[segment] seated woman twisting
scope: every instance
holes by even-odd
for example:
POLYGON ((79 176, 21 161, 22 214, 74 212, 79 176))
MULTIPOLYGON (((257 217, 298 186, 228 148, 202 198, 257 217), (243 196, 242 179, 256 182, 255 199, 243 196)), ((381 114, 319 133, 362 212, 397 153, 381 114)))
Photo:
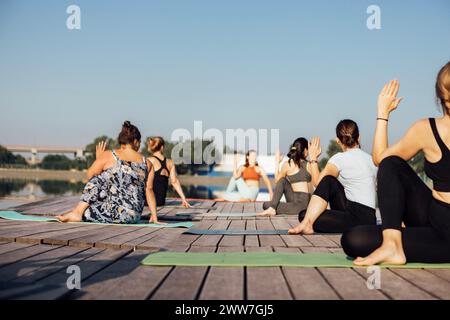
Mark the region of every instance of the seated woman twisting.
POLYGON ((102 143, 97 149, 96 160, 88 170, 87 174, 89 181, 85 187, 79 203, 72 211, 57 217, 61 222, 77 222, 81 221, 105 223, 121 223, 126 224, 139 222, 144 208, 145 198, 149 204, 151 213, 150 222, 158 223, 155 198, 153 191, 153 179, 154 173, 153 166, 139 152, 141 135, 137 127, 126 121, 123 126, 118 138, 119 148, 112 151, 105 151, 102 143))

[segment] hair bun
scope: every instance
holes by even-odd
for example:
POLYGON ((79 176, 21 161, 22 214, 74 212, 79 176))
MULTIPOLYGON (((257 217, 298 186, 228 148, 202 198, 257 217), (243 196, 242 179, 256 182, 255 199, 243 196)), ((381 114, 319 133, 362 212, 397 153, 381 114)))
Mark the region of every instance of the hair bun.
POLYGON ((132 127, 131 126, 131 125, 130 121, 125 121, 123 125, 123 127, 128 128, 132 127))

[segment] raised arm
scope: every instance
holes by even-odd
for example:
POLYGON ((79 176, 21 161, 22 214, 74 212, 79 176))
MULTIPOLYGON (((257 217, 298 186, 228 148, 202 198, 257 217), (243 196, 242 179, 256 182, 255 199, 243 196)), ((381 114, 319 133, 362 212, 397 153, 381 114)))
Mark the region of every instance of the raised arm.
POLYGON ((146 186, 146 191, 145 189, 147 202, 151 214, 149 223, 158 223, 157 212, 156 202, 153 189, 154 173, 154 168, 150 161, 148 159, 147 161, 147 165, 149 174, 148 175, 146 186))
POLYGON ((320 180, 319 181, 319 177, 320 173, 318 160, 321 154, 322 150, 320 144, 320 138, 318 137, 313 137, 309 144, 308 152, 310 160, 310 165, 306 168, 309 169, 309 173, 311 174, 312 179, 311 181, 313 186, 316 188, 320 180))
POLYGON ((280 169, 280 165, 282 161, 283 157, 280 152, 281 151, 277 150, 275 156, 275 182, 277 182, 281 179, 285 177, 286 177, 287 172, 288 168, 288 164, 286 162, 280 169))
POLYGON ((100 154, 97 154, 96 160, 94 162, 87 171, 87 179, 89 180, 93 177, 97 175, 98 175, 104 171, 106 165, 111 158, 112 156, 112 152, 110 151, 104 151, 100 154))
POLYGON ((416 123, 411 127, 403 138, 397 143, 390 147, 388 143, 388 125, 391 112, 395 110, 401 102, 402 98, 397 98, 400 86, 399 82, 397 80, 393 80, 384 86, 378 98, 377 108, 378 114, 376 127, 373 144, 372 156, 374 164, 378 166, 385 157, 392 156, 398 156, 408 161, 422 149, 421 141, 423 140, 418 138, 425 128, 426 121, 422 120, 416 123))
POLYGON ((182 205, 186 208, 190 208, 190 204, 187 201, 177 175, 176 171, 176 167, 173 161, 169 160, 170 172, 170 180, 173 187, 176 191, 182 200, 182 205))

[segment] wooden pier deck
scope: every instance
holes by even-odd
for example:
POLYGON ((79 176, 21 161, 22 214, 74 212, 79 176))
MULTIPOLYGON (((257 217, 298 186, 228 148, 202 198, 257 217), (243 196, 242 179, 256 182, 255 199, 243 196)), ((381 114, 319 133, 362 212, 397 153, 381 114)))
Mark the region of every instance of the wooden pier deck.
MULTIPOLYGON (((382 269, 381 290, 368 290, 365 280, 370 276, 365 269, 341 268, 308 268, 184 267, 150 267, 140 265, 140 261, 149 253, 160 249, 191 252, 245 252, 265 251, 288 252, 341 252, 339 235, 313 235, 309 236, 275 235, 248 236, 190 235, 182 234, 185 229, 152 228, 8 221, 0 220, 0 299, 188 299, 248 300, 307 299, 450 299, 450 270, 404 269, 382 269), (69 265, 78 265, 81 271, 81 290, 68 290, 66 284, 69 275, 66 271, 69 265)), ((285 229, 297 223, 296 217, 203 217, 194 219, 194 228, 217 229, 285 229)), ((72 208, 77 201, 78 197, 64 197, 27 204, 13 209, 28 214, 58 214, 72 208)), ((198 210, 188 210, 194 212, 255 212, 261 210, 261 203, 223 203, 209 201, 196 203, 198 210)), ((159 210, 160 219, 173 219, 178 211, 187 211, 176 206, 167 206, 159 210)))

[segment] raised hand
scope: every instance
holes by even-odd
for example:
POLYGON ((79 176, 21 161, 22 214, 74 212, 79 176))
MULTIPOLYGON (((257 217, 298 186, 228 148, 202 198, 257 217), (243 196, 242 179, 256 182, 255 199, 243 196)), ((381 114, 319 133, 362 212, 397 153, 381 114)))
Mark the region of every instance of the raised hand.
POLYGON ((310 160, 315 161, 317 161, 320 156, 322 152, 322 150, 320 144, 320 137, 313 137, 310 142, 309 145, 308 152, 310 160))
POLYGON ((99 142, 96 146, 96 159, 97 159, 105 152, 106 148, 106 141, 103 141, 99 142))
POLYGON ((396 109, 401 102, 402 98, 396 98, 399 91, 400 85, 398 80, 392 80, 384 86, 378 98, 378 117, 384 118, 388 118, 391 112, 396 109))
POLYGON ((275 154, 275 158, 276 164, 278 164, 279 165, 282 161, 284 156, 281 154, 279 149, 278 148, 275 154))

